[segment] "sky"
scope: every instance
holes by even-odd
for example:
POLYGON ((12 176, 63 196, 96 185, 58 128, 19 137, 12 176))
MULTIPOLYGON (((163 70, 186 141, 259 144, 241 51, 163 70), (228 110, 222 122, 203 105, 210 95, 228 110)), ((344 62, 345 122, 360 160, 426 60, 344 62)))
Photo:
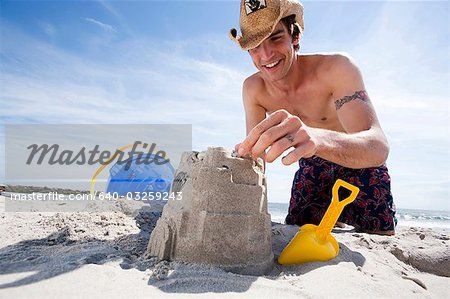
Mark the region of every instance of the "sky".
MULTIPOLYGON (((5 1, 0 1, 0 104, 0 182, 5 180, 4 161, 4 124, 193 124, 193 150, 203 151, 209 146, 221 146, 231 149, 245 137, 245 117, 242 104, 241 91, 243 80, 256 71, 249 56, 227 37, 229 29, 239 25, 239 1, 5 1)), ((387 163, 391 175, 394 200, 398 208, 450 210, 449 99, 450 90, 449 45, 449 2, 427 1, 352 1, 305 1, 305 31, 301 41, 300 53, 330 52, 344 52, 352 56, 362 72, 367 89, 389 141, 391 150, 387 163)), ((297 165, 286 167, 278 161, 267 166, 268 201, 288 203, 292 181, 297 165)))

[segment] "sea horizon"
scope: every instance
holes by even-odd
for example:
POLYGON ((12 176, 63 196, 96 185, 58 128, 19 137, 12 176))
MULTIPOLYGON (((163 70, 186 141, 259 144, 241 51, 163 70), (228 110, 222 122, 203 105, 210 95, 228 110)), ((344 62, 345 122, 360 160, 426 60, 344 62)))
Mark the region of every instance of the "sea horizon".
MULTIPOLYGON (((396 208, 396 217, 398 220, 398 226, 426 227, 427 228, 443 228, 450 229, 450 211, 442 210, 410 209, 412 208, 396 208)), ((271 215, 272 222, 283 223, 288 211, 289 203, 280 203, 268 202, 268 210, 271 215)))

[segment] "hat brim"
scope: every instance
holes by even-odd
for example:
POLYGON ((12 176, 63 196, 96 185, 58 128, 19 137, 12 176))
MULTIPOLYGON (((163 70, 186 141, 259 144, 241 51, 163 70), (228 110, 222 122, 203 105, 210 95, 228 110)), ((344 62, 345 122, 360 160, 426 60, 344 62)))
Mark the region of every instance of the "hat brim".
POLYGON ((240 46, 242 50, 249 50, 255 48, 261 44, 266 38, 270 36, 279 21, 276 21, 272 28, 270 27, 266 28, 262 31, 254 34, 250 37, 239 35, 237 35, 237 30, 234 28, 231 29, 229 34, 230 38, 234 41, 240 46))

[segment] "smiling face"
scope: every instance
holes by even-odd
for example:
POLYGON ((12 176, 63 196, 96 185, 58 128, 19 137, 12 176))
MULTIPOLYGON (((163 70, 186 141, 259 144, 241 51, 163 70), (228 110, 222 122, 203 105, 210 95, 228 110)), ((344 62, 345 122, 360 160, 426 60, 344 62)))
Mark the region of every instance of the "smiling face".
POLYGON ((254 64, 261 73, 264 78, 271 81, 277 81, 286 77, 292 65, 296 54, 295 55, 294 45, 298 44, 299 40, 293 40, 292 36, 285 25, 280 21, 276 26, 271 35, 267 38, 257 47, 249 50, 249 52, 254 64))

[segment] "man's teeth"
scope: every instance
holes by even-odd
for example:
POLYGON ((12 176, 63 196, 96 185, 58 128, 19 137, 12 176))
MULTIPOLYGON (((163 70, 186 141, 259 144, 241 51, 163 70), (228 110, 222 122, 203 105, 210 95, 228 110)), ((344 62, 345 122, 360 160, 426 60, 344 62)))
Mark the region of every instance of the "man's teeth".
POLYGON ((272 63, 265 65, 265 67, 270 68, 274 67, 275 66, 279 63, 279 59, 278 61, 276 61, 272 63))

